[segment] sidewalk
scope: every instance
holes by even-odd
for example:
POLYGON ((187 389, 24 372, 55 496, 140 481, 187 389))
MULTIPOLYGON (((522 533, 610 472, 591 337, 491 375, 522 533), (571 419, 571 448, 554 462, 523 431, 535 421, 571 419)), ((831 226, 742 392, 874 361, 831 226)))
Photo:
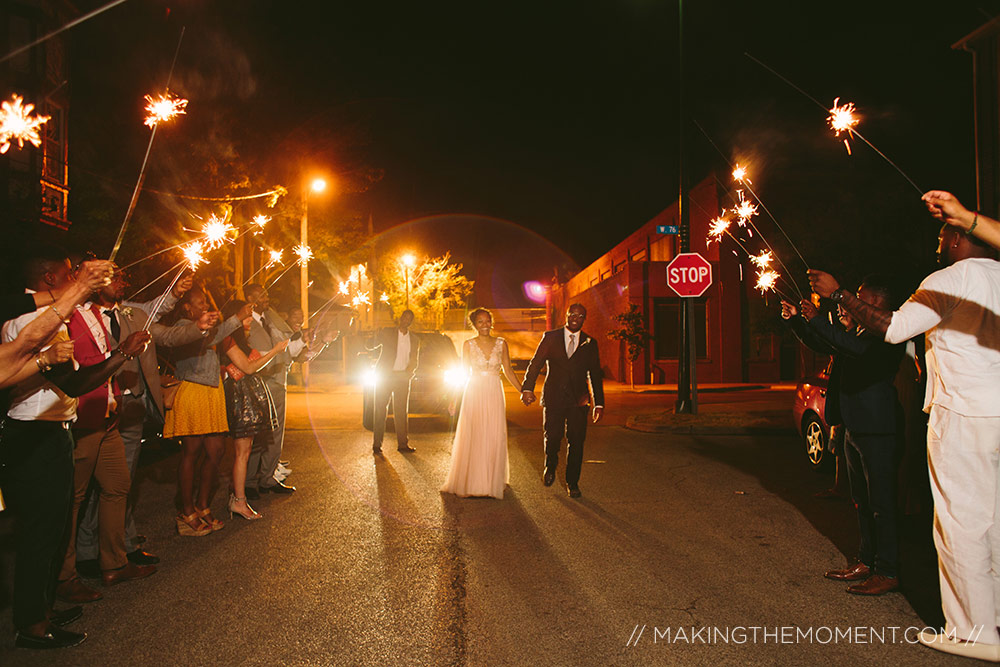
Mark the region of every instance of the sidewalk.
MULTIPOLYGON (((698 387, 699 402, 697 414, 676 414, 673 409, 639 412, 628 417, 625 427, 634 430, 653 433, 670 433, 696 435, 796 435, 791 410, 795 386, 788 384, 712 384, 698 387)), ((636 388, 636 393, 677 394, 677 385, 654 385, 636 388)), ((628 392, 629 387, 618 385, 617 391, 628 392)), ((608 391, 615 394, 615 388, 608 391)))

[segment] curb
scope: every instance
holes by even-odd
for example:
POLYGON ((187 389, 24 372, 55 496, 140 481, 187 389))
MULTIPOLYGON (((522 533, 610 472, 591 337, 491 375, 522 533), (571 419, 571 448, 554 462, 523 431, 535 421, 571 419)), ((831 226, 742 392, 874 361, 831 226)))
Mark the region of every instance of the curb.
POLYGON ((688 435, 727 435, 748 436, 752 435, 777 436, 796 435, 797 431, 793 426, 783 427, 760 425, 762 426, 720 426, 698 425, 679 425, 648 423, 639 422, 634 416, 626 419, 625 428, 639 432, 688 435))

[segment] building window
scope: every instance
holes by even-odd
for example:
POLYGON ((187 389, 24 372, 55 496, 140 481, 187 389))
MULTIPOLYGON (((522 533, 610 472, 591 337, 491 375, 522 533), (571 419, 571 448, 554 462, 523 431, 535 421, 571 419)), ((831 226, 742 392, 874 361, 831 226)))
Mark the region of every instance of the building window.
POLYGON ((646 249, 644 248, 634 253, 631 257, 631 261, 640 261, 646 259, 646 249))
MULTIPOLYGON (((653 299, 653 315, 654 355, 657 360, 670 360, 679 358, 680 336, 680 317, 681 299, 676 298, 653 299)), ((702 359, 707 359, 707 319, 706 300, 702 298, 695 301, 695 331, 697 358, 702 359)))

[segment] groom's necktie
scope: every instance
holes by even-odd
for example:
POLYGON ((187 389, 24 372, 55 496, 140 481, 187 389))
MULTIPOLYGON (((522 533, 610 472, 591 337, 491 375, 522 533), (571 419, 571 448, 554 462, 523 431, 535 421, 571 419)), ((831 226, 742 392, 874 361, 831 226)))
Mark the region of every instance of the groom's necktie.
POLYGON ((576 338, 577 334, 575 333, 570 333, 570 338, 567 347, 567 356, 571 358, 575 351, 577 344, 576 338))

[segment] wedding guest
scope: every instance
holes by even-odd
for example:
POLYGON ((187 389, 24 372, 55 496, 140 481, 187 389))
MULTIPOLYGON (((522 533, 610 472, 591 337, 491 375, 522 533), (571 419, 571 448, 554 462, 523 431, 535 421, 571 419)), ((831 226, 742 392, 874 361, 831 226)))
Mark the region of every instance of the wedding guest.
MULTIPOLYGON (((10 405, 0 440, 0 479, 6 499, 17 517, 14 536, 15 564, 13 611, 17 647, 42 649, 75 646, 86 639, 86 634, 67 631, 60 628, 82 616, 81 608, 53 611, 54 589, 72 504, 73 482, 73 439, 69 428, 76 417, 77 397, 103 384, 128 356, 139 353, 149 336, 140 332, 127 340, 102 363, 76 370, 70 361, 72 344, 64 324, 71 312, 61 298, 55 304, 6 322, 1 330, 4 343, 11 343, 36 320, 50 319, 53 313, 61 323, 45 351, 15 373, 10 405)), ((71 267, 68 257, 57 258, 51 254, 32 258, 26 263, 30 292, 63 289, 71 280, 71 267)), ((111 263, 84 263, 75 285, 64 293, 78 296, 80 302, 111 278, 111 263)))
MULTIPOLYGON (((242 325, 220 344, 226 377, 224 384, 230 435, 233 439, 235 453, 232 474, 232 489, 228 505, 231 517, 235 513, 249 520, 260 519, 262 515, 254 510, 247 502, 246 491, 247 464, 254 436, 278 428, 278 421, 274 403, 265 381, 260 377, 259 372, 288 347, 288 340, 281 340, 265 353, 251 347, 246 338, 253 320, 252 314, 242 319, 242 325)), ((247 302, 236 300, 227 305, 222 314, 227 318, 246 310, 247 302)))
MULTIPOLYGON (((168 327, 153 321, 149 327, 152 341, 137 359, 126 361, 114 377, 118 390, 118 431, 124 444, 125 458, 129 474, 130 487, 124 523, 126 556, 130 562, 139 565, 155 565, 160 558, 142 548, 133 516, 136 480, 144 426, 147 416, 162 424, 165 413, 157 359, 157 345, 169 348, 199 340, 218 323, 218 313, 207 312, 195 323, 168 327)), ((97 292, 81 311, 84 316, 95 313, 89 320, 94 336, 109 334, 112 348, 133 332, 145 328, 149 313, 154 312, 159 296, 145 303, 123 301, 127 282, 123 271, 116 270, 111 283, 97 292)), ((98 559, 98 494, 90 494, 81 510, 76 542, 77 571, 82 575, 100 577, 98 559)), ((189 275, 179 280, 172 293, 179 298, 192 287, 193 281, 189 275)))
MULTIPOLYGON (((211 496, 229 427, 227 418, 225 394, 221 379, 221 370, 215 346, 240 327, 249 313, 249 307, 245 305, 240 312, 224 321, 200 340, 172 349, 176 375, 181 382, 174 399, 174 408, 167 412, 164 427, 164 438, 181 438, 181 456, 178 468, 178 482, 180 510, 174 521, 181 536, 201 537, 222 528, 224 524, 212 516, 210 508, 211 496), (195 495, 195 467, 200 453, 204 453, 198 489, 195 495)), ((161 320, 164 324, 186 324, 198 321, 209 310, 207 297, 199 288, 193 288, 183 296, 173 311, 161 320)))
POLYGON ((1000 384, 1000 265, 993 250, 955 225, 945 224, 939 233, 938 256, 943 268, 929 275, 906 303, 894 312, 872 305, 841 289, 834 277, 819 271, 808 272, 814 292, 842 304, 865 328, 882 334, 888 343, 900 343, 926 332, 927 387, 924 408, 930 414, 927 434, 928 458, 935 509, 934 536, 938 557, 942 603, 946 624, 945 633, 922 632, 918 640, 927 646, 950 653, 1000 661, 1000 638, 996 624, 1000 605, 995 576, 1000 570, 1000 527, 995 505, 1000 493, 1000 404, 997 400, 997 388, 1000 384))
POLYGON ((297 488, 276 479, 283 444, 286 416, 287 373, 292 359, 298 356, 306 346, 306 341, 299 335, 292 341, 293 333, 290 327, 271 306, 268 291, 263 287, 253 283, 245 289, 245 294, 253 309, 253 317, 247 337, 249 345, 254 349, 269 350, 277 344, 287 340, 288 344, 260 374, 272 397, 277 415, 277 429, 258 433, 254 438, 253 445, 248 462, 247 479, 247 497, 251 499, 259 498, 259 493, 292 494, 297 488))

